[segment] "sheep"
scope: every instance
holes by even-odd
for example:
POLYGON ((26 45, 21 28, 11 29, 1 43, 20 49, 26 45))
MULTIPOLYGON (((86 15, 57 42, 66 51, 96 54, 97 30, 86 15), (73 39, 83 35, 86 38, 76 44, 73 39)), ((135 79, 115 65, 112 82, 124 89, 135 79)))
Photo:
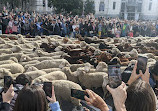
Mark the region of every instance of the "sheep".
POLYGON ((61 51, 62 51, 63 47, 61 46, 59 46, 54 49, 56 52, 61 51))
POLYGON ((65 53, 62 51, 50 53, 48 53, 38 50, 36 51, 35 51, 38 56, 41 57, 43 56, 47 57, 59 55, 63 55, 65 53))
POLYGON ((21 44, 25 44, 26 42, 26 41, 23 37, 23 36, 18 34, 18 43, 21 44))
POLYGON ((149 59, 150 58, 155 59, 154 55, 151 53, 144 53, 146 54, 142 54, 140 55, 145 56, 149 59))
POLYGON ((0 49, 0 54, 4 53, 5 54, 12 54, 13 52, 9 49, 0 49))
POLYGON ((68 80, 76 83, 79 83, 78 75, 77 71, 73 72, 71 71, 70 67, 65 67, 61 69, 63 70, 62 71, 66 74, 68 80))
POLYGON ((149 58, 148 61, 148 67, 149 67, 153 66, 156 62, 156 60, 151 58, 149 58))
POLYGON ((39 70, 37 70, 33 71, 25 72, 24 74, 28 75, 33 79, 35 79, 41 76, 46 75, 47 75, 47 73, 43 71, 39 70))
POLYGON ((82 72, 81 70, 80 75, 78 75, 80 83, 81 83, 81 85, 85 87, 90 89, 93 88, 98 88, 102 86, 103 80, 104 77, 108 77, 108 74, 104 72, 99 72, 89 73, 85 73, 83 70, 82 72))
POLYGON ((50 73, 56 71, 61 71, 61 69, 59 68, 51 68, 47 69, 43 69, 41 70, 47 72, 45 73, 50 73))
POLYGON ((4 39, 0 38, 0 44, 6 44, 6 41, 4 39))
POLYGON ((46 78, 48 81, 59 80, 67 80, 67 76, 65 75, 66 74, 61 71, 55 71, 50 73, 49 73, 45 75, 40 76, 34 79, 34 83, 41 83, 45 82, 40 80, 42 80, 42 78, 46 78))
POLYGON ((23 73, 25 71, 24 67, 20 64, 16 63, 11 63, 13 64, 8 64, 0 65, 0 68, 3 68, 10 69, 10 72, 13 74, 19 73, 23 73))
POLYGON ((23 66, 27 65, 31 65, 40 63, 40 61, 36 60, 31 60, 33 61, 25 62, 24 62, 19 63, 23 66))
POLYGON ((129 55, 133 58, 137 58, 138 57, 138 53, 136 49, 134 49, 128 53, 130 54, 129 55))
POLYGON ((95 56, 97 56, 101 54, 103 52, 98 49, 96 49, 94 53, 95 56))
POLYGON ((86 66, 83 64, 72 64, 70 67, 70 68, 72 72, 77 71, 78 68, 86 66))
POLYGON ((104 62, 99 62, 99 63, 96 68, 96 71, 101 72, 107 72, 107 67, 108 67, 106 63, 104 62))
POLYGON ((5 61, 0 61, 0 65, 7 64, 9 64, 16 63, 12 60, 3 60, 5 61))
POLYGON ((8 48, 12 48, 14 46, 12 44, 6 43, 6 44, 1 46, 0 48, 7 49, 8 48))
POLYGON ((1 68, 0 69, 0 79, 3 79, 5 75, 6 76, 11 76, 12 78, 12 74, 9 69, 1 68))
POLYGON ((70 66, 69 62, 67 60, 63 59, 58 59, 60 60, 45 60, 38 64, 35 64, 34 66, 39 69, 43 69, 54 68, 59 68, 60 65, 60 68, 67 66, 70 66))
POLYGON ((26 72, 37 71, 38 69, 36 67, 32 66, 28 68, 26 72))
POLYGON ((21 53, 12 53, 14 54, 10 54, 0 55, 0 61, 4 60, 8 60, 10 57, 14 57, 17 58, 18 62, 23 54, 21 53))
POLYGON ((80 101, 77 99, 72 98, 71 95, 71 89, 83 90, 82 89, 80 85, 70 81, 66 80, 54 80, 52 83, 54 87, 55 92, 57 100, 60 102, 62 101, 60 100, 64 100, 68 102, 71 102, 75 105, 79 106, 80 105, 80 101))
POLYGON ((17 58, 13 57, 8 58, 16 63, 18 63, 18 62, 17 58))
POLYGON ((117 48, 112 48, 112 51, 111 49, 112 54, 119 55, 117 54, 121 54, 120 50, 117 48))
POLYGON ((22 55, 19 61, 22 62, 26 62, 31 61, 31 58, 30 57, 26 55, 22 55))
POLYGON ((83 40, 80 44, 81 47, 86 47, 87 43, 84 41, 83 40))
POLYGON ((48 60, 52 60, 52 57, 33 57, 32 60, 37 60, 41 62, 41 61, 48 60))
POLYGON ((22 48, 19 46, 13 46, 11 49, 12 52, 15 53, 22 51, 22 48))
POLYGON ((103 92, 104 94, 103 99, 105 99, 105 97, 108 92, 107 88, 106 87, 109 81, 107 77, 105 77, 103 78, 103 82, 102 86, 103 92))

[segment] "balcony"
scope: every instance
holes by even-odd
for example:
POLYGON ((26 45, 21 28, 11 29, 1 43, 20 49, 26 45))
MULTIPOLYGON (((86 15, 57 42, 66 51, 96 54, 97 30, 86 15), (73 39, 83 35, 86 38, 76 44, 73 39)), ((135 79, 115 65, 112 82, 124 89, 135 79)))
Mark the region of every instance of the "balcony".
POLYGON ((127 0, 127 4, 126 2, 127 6, 137 6, 138 4, 137 5, 137 0, 127 0))

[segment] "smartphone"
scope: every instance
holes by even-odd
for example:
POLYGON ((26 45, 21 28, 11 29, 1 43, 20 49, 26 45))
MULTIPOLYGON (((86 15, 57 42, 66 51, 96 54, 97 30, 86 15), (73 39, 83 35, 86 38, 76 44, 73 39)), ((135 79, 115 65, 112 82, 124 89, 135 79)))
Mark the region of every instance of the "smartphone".
POLYGON ((141 70, 143 73, 144 74, 146 70, 147 66, 148 58, 147 57, 139 56, 138 57, 137 62, 138 60, 137 65, 136 73, 139 74, 139 70, 141 70))
POLYGON ((71 97, 73 97, 81 100, 85 100, 84 97, 85 96, 89 97, 89 96, 86 91, 83 90, 71 89, 71 97))
POLYGON ((112 88, 116 88, 122 84, 121 73, 120 65, 109 65, 108 68, 108 78, 109 80, 108 85, 112 88))
POLYGON ((4 92, 8 92, 7 91, 9 88, 12 83, 13 85, 13 80, 11 76, 4 76, 4 92))
POLYGON ((52 97, 52 82, 44 82, 43 89, 45 92, 46 96, 52 97))

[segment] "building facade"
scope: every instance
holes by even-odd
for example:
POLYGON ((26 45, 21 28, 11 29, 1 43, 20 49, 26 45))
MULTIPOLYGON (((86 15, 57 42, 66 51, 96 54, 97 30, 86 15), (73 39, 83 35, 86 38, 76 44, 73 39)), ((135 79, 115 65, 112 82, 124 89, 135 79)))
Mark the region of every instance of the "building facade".
POLYGON ((48 7, 48 0, 31 0, 31 6, 29 10, 33 11, 34 10, 37 12, 52 12, 52 8, 48 7))
POLYGON ((158 19, 158 0, 94 0, 95 6, 96 16, 101 16, 114 17, 118 17, 122 19, 135 20, 141 19, 150 20, 154 20, 158 19))

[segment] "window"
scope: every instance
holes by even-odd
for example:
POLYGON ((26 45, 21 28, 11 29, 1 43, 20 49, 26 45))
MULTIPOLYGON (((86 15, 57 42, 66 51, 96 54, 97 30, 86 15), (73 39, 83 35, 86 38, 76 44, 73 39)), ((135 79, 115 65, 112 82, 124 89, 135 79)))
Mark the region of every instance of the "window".
POLYGON ((104 11, 105 7, 105 6, 104 2, 100 2, 99 9, 99 11, 104 11))
POLYGON ((152 3, 149 3, 149 12, 152 8, 152 3))
POLYGON ((113 10, 115 10, 116 6, 116 2, 113 2, 113 10))
POLYGON ((138 12, 141 12, 142 8, 142 3, 138 3, 138 12))
POLYGON ((124 12, 125 10, 125 6, 126 8, 124 1, 121 6, 121 12, 124 12))

